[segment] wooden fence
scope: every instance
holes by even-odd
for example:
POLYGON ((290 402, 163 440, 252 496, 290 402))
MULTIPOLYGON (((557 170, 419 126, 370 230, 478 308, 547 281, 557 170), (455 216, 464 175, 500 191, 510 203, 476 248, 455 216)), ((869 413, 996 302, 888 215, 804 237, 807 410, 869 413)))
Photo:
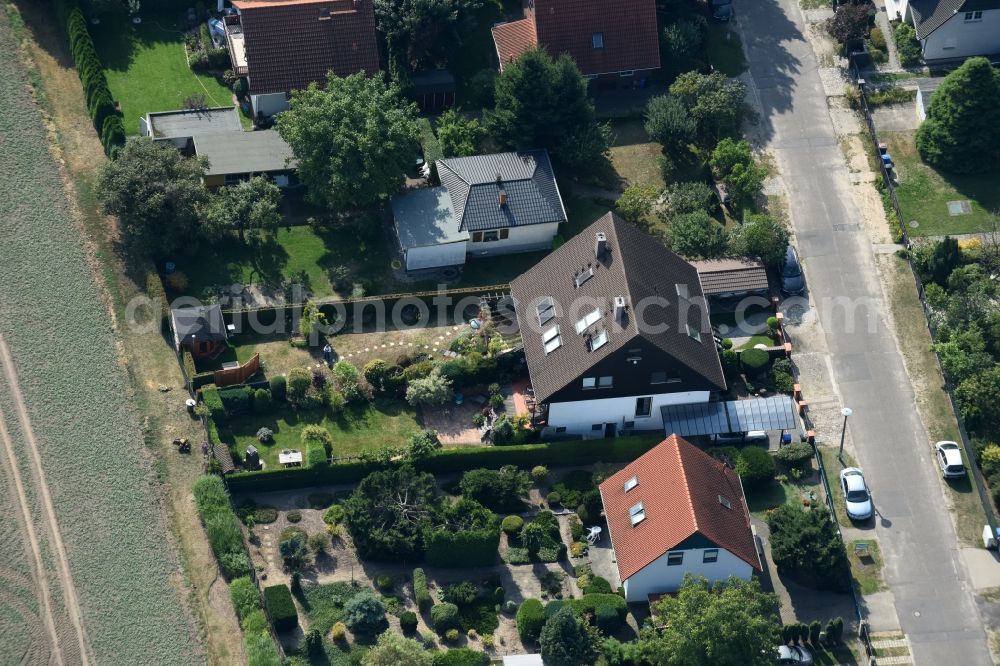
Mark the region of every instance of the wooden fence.
POLYGON ((214 372, 214 383, 220 388, 234 385, 243 384, 250 377, 257 373, 260 368, 260 358, 258 352, 245 363, 236 368, 222 369, 214 372))

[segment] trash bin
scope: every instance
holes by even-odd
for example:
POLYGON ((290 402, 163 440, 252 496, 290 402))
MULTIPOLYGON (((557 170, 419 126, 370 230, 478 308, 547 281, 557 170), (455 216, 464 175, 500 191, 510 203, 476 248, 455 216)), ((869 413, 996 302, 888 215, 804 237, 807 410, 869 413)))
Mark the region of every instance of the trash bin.
POLYGON ((186 407, 189 414, 194 415, 194 411, 197 403, 194 399, 188 398, 185 402, 186 407))

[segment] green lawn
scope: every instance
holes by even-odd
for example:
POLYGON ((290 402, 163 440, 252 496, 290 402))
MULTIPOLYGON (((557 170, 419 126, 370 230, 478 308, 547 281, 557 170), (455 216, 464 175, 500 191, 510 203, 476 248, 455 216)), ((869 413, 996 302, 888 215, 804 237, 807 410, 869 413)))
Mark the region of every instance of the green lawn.
POLYGON ((979 173, 966 175, 946 174, 923 163, 916 150, 913 132, 886 132, 881 137, 886 144, 898 170, 900 182, 896 192, 908 233, 917 236, 956 234, 989 231, 1000 218, 990 212, 1000 210, 1000 189, 997 185, 999 174, 979 173), (966 215, 950 216, 947 207, 948 201, 970 201, 972 213, 966 215), (910 223, 914 219, 919 223, 915 229, 910 223))
POLYGON ((753 335, 744 344, 739 347, 740 350, 754 348, 756 345, 761 344, 770 347, 775 345, 775 342, 770 336, 764 335, 753 335))
POLYGON ((388 400, 377 400, 360 406, 345 409, 344 413, 335 418, 325 410, 298 413, 290 409, 279 409, 269 414, 241 416, 220 432, 220 436, 234 444, 241 458, 249 444, 256 446, 268 468, 274 469, 278 467, 277 456, 282 449, 291 448, 305 452, 299 436, 306 425, 320 425, 328 429, 333 437, 333 456, 355 456, 364 451, 385 447, 402 446, 410 436, 422 430, 415 411, 400 401, 388 400), (262 426, 273 430, 274 438, 272 445, 263 445, 257 440, 256 433, 262 426))
POLYGON ((144 22, 136 26, 125 17, 107 18, 96 26, 90 26, 97 51, 105 67, 109 86, 115 100, 121 104, 126 132, 133 135, 138 133, 138 119, 149 112, 175 110, 183 107, 184 100, 191 95, 203 94, 210 106, 227 106, 233 104, 231 91, 222 81, 211 75, 193 73, 187 64, 182 30, 172 14, 152 14, 143 12, 144 22))
POLYGON ((883 563, 878 543, 874 538, 852 541, 847 544, 847 551, 850 564, 852 577, 859 592, 864 595, 873 594, 886 588, 881 572, 883 563), (855 545, 865 541, 868 545, 868 556, 861 558, 855 553, 855 545))
POLYGON ((610 158, 615 171, 619 178, 626 185, 651 185, 662 191, 665 187, 662 165, 662 146, 652 141, 644 129, 642 119, 616 119, 611 126, 614 136, 610 158))
POLYGON ((708 62, 718 70, 730 77, 735 77, 746 71, 747 67, 743 52, 742 45, 738 32, 728 24, 724 24, 714 21, 710 21, 706 41, 708 62))
POLYGON ((839 475, 840 471, 846 467, 852 467, 857 465, 856 461, 845 451, 842 464, 838 458, 839 447, 820 446, 819 450, 824 464, 824 468, 831 493, 837 520, 842 527, 854 527, 852 521, 848 518, 842 490, 840 486, 839 475))

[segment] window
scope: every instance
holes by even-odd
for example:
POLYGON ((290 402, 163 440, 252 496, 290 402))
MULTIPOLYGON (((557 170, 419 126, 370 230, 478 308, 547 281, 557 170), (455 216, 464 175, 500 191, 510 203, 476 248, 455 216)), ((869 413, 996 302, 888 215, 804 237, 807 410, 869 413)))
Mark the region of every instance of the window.
POLYGON ((578 288, 588 280, 593 277, 594 273, 593 268, 588 268, 574 278, 574 283, 576 288, 578 288))
POLYGON ((509 238, 509 229, 502 229, 500 230, 499 231, 499 237, 502 241, 509 238))
POLYGON ((595 351, 606 344, 608 341, 608 335, 606 330, 602 330, 589 341, 589 347, 590 351, 595 351))
POLYGON ((582 380, 582 388, 587 389, 592 389, 596 387, 596 383, 597 381, 595 377, 584 377, 582 380))
POLYGON ((703 553, 703 563, 713 563, 717 562, 719 553, 718 549, 706 549, 703 553))
POLYGON ((604 33, 598 32, 592 34, 592 45, 594 49, 604 49, 603 34, 604 33))
POLYGON ((677 295, 684 299, 688 299, 689 297, 688 285, 686 284, 676 283, 675 286, 677 295))
POLYGON ((482 242, 491 242, 499 240, 499 231, 488 231, 484 232, 482 242))
POLYGON ((563 426, 559 426, 557 427, 556 428, 556 432, 557 434, 561 434, 566 433, 567 429, 567 427, 563 426))
POLYGON ((650 417, 651 413, 651 397, 641 397, 636 399, 636 407, 635 414, 636 418, 650 417))
POLYGON ((701 336, 699 331, 695 328, 689 324, 687 324, 687 335, 694 340, 701 343, 701 336))
POLYGON ((637 476, 634 476, 627 480, 624 484, 623 488, 626 493, 638 486, 639 481, 637 476))
POLYGON ((545 297, 536 307, 536 311, 540 327, 544 325, 554 317, 554 300, 550 297, 545 297))
POLYGON ((602 431, 604 427, 602 423, 598 423, 596 424, 592 424, 592 431, 602 431))
POLYGON ((483 237, 483 233, 481 232, 474 232, 472 236, 472 241, 475 242, 482 242, 483 237))
POLYGON ((613 385, 613 376, 600 376, 598 383, 599 388, 611 388, 613 385))
POLYGON ((619 76, 623 78, 631 77, 635 74, 634 70, 627 70, 625 71, 619 72, 619 76))
POLYGON ((726 508, 731 510, 732 506, 729 499, 719 494, 718 499, 720 504, 726 508))
POLYGON ((681 379, 678 377, 669 377, 666 372, 652 372, 650 382, 652 384, 671 384, 680 383, 681 379))
POLYGON ((552 327, 544 332, 542 336, 543 345, 545 353, 548 354, 561 346, 560 329, 558 325, 552 327))
POLYGON ((675 566, 683 564, 683 552, 671 552, 667 554, 667 566, 675 566))
POLYGON ((599 310, 595 309, 576 322, 575 329, 578 334, 582 334, 588 327, 595 323, 600 319, 601 315, 599 310))
POLYGON ((630 508, 630 519, 633 526, 637 525, 645 519, 645 512, 643 503, 639 502, 630 508))
POLYGON ((978 21, 982 20, 982 11, 971 11, 969 12, 965 12, 964 16, 964 20, 968 22, 969 21, 978 21))

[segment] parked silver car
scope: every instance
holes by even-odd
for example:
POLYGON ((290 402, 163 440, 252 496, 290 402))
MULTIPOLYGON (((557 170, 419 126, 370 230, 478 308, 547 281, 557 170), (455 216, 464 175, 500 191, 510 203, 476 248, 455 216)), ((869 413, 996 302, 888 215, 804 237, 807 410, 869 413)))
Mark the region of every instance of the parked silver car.
POLYGON ((784 665, 809 666, 813 664, 813 657, 810 651, 805 647, 793 645, 783 645, 778 647, 778 663, 784 665))
POLYGON ((840 472, 840 480, 845 502, 847 515, 851 520, 862 521, 871 518, 873 511, 873 507, 870 494, 863 476, 862 470, 854 467, 847 467, 840 472))
POLYGON ((966 473, 961 454, 961 450, 958 444, 952 441, 938 441, 935 446, 937 462, 945 478, 957 478, 964 477, 966 473))

